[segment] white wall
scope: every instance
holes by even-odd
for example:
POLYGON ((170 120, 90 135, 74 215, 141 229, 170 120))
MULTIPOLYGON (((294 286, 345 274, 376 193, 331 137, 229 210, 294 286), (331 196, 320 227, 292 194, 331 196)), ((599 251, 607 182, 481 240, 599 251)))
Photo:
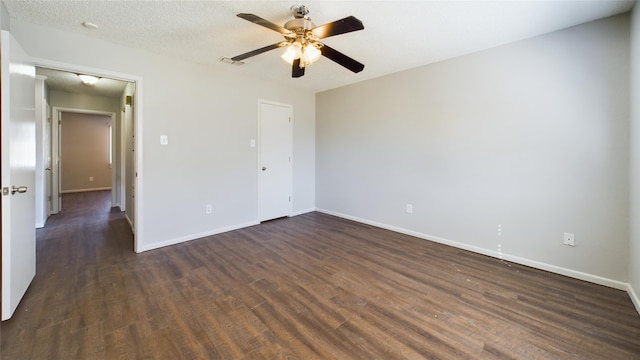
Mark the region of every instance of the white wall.
POLYGON ((316 204, 320 210, 410 233, 488 254, 619 287, 628 280, 628 121, 629 17, 624 15, 595 22, 318 94, 316 121, 316 204), (575 233, 576 247, 569 247, 562 244, 564 231, 575 233), (413 214, 405 213, 407 203, 413 204, 413 214))
POLYGON ((630 102, 631 108, 630 141, 630 198, 629 202, 630 206, 629 223, 630 223, 629 282, 632 288, 632 295, 636 308, 640 313, 640 200, 640 9, 637 2, 632 12, 631 21, 631 91, 630 102))
POLYGON ((257 219, 257 148, 249 148, 249 139, 257 139, 258 99, 265 99, 293 105, 293 212, 298 213, 314 209, 315 153, 314 133, 315 111, 313 93, 243 77, 241 67, 233 67, 222 63, 208 67, 92 39, 84 36, 15 21, 11 25, 12 33, 32 57, 142 77, 143 89, 137 89, 142 105, 142 137, 144 144, 142 151, 143 161, 138 170, 144 186, 135 194, 143 200, 136 221, 136 230, 144 236, 138 239, 138 250, 141 251, 221 231, 255 223, 257 219), (159 135, 169 135, 169 146, 160 146, 159 135), (214 204, 213 215, 204 215, 206 203, 214 204))

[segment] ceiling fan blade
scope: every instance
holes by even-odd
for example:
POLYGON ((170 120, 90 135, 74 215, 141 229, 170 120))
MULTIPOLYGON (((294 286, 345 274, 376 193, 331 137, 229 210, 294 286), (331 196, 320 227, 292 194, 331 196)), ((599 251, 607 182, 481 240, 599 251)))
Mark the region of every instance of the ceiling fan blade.
POLYGON ((325 38, 350 32, 364 29, 363 23, 358 19, 352 16, 350 16, 345 18, 329 23, 319 26, 311 30, 319 39, 325 38))
POLYGON ((325 45, 320 48, 322 55, 355 73, 361 72, 364 69, 365 65, 332 48, 325 45))
POLYGON ((303 76, 305 72, 305 68, 303 66, 301 69, 300 64, 300 59, 298 58, 293 61, 292 70, 292 77, 294 78, 298 78, 303 76))
POLYGON ((232 58, 231 59, 231 60, 236 61, 240 61, 253 56, 272 50, 282 47, 283 47, 289 44, 288 42, 278 42, 278 43, 270 45, 245 53, 236 56, 232 58))
POLYGON ((253 14, 240 13, 236 16, 246 20, 278 32, 284 35, 294 34, 291 31, 281 26, 253 14))

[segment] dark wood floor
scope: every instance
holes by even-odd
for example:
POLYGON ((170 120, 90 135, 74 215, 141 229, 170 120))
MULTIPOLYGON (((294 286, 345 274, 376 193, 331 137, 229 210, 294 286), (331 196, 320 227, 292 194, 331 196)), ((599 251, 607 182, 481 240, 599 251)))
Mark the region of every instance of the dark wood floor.
POLYGON ((476 359, 640 359, 640 317, 625 292, 560 276, 318 213, 302 215, 139 254, 132 253, 132 236, 122 213, 110 211, 108 192, 64 195, 65 212, 51 218, 46 227, 37 232, 37 276, 12 319, 2 323, 2 359, 476 359))

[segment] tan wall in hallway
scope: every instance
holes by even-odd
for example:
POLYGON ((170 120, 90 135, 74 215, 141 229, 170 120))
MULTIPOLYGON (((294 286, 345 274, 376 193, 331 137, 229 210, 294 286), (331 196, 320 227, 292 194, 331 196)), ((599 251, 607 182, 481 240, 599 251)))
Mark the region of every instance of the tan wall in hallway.
POLYGON ((107 115, 84 114, 64 112, 62 116, 61 139, 61 184, 62 192, 88 191, 111 188, 110 143, 110 135, 111 117, 107 115))

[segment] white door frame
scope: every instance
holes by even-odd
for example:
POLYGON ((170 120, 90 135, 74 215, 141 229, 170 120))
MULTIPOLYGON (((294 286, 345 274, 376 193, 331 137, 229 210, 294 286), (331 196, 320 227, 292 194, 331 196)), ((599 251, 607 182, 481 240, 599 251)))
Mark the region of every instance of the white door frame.
MULTIPOLYGON (((61 166, 60 162, 61 146, 61 135, 60 130, 62 118, 61 114, 65 112, 70 113, 86 114, 91 115, 101 115, 110 116, 111 120, 111 135, 112 139, 111 148, 111 158, 115 160, 115 155, 116 149, 113 145, 114 135, 115 135, 116 113, 114 112, 90 110, 85 109, 61 107, 54 106, 52 112, 55 124, 52 128, 52 206, 56 213, 62 210, 62 205, 60 200, 61 192, 61 166)), ((113 164, 111 164, 111 201, 112 207, 116 205, 116 188, 121 185, 115 181, 115 170, 113 164)))
POLYGON ((290 119, 288 128, 289 132, 288 134, 289 140, 289 152, 290 158, 288 170, 289 180, 289 189, 288 189, 290 198, 287 216, 291 216, 293 199, 292 200, 293 178, 293 130, 293 106, 290 104, 282 103, 263 99, 259 99, 258 104, 258 170, 258 222, 263 221, 263 217, 261 213, 262 206, 261 202, 263 189, 262 188, 262 177, 263 171, 261 170, 262 164, 262 156, 261 152, 262 138, 262 130, 261 111, 262 105, 271 105, 284 107, 289 109, 289 115, 290 119))
POLYGON ((48 162, 48 151, 50 153, 51 143, 46 141, 51 137, 50 126, 48 122, 48 104, 45 96, 45 86, 46 76, 36 75, 36 161, 35 178, 36 204, 35 208, 36 212, 36 228, 40 228, 44 227, 50 213, 50 208, 48 198, 47 188, 50 187, 51 177, 50 165, 48 162))
POLYGON ((89 67, 39 58, 31 58, 36 67, 43 67, 58 70, 79 73, 85 73, 103 77, 135 83, 135 96, 133 96, 133 110, 134 125, 136 136, 136 151, 134 164, 136 195, 134 201, 134 211, 135 227, 133 228, 134 240, 134 252, 139 252, 140 244, 144 243, 143 208, 143 201, 144 197, 143 186, 143 122, 143 80, 142 76, 89 67))

